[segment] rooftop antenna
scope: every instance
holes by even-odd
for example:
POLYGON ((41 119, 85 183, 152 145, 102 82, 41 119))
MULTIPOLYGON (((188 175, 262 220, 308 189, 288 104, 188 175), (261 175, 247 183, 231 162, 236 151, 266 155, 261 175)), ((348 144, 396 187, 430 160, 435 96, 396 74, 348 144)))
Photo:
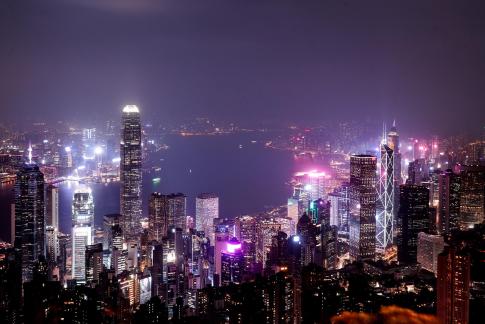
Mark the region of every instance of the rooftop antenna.
POLYGON ((32 164, 32 148, 31 143, 29 140, 28 154, 29 164, 32 164))

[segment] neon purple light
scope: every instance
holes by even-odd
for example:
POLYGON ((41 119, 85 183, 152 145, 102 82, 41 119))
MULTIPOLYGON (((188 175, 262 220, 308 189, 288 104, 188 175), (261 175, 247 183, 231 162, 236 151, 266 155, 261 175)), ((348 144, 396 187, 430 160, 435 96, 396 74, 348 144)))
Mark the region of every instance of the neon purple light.
POLYGON ((228 241, 226 248, 227 252, 231 253, 235 253, 237 251, 235 250, 240 250, 241 248, 241 243, 236 243, 238 244, 229 243, 228 241))

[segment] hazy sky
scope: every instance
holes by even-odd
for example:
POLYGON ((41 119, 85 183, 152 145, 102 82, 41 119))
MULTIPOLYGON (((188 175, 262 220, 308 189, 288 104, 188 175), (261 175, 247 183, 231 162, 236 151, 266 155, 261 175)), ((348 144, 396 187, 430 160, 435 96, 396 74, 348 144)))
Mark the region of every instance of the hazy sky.
POLYGON ((408 0, 398 1, 370 1, 200 0, 0 0, 0 102, 1 120, 26 120, 71 119, 83 122, 106 119, 118 120, 121 105, 134 102, 141 107, 145 119, 156 118, 169 121, 201 116, 248 122, 264 120, 309 121, 369 116, 381 120, 396 117, 401 125, 423 127, 432 131, 446 131, 457 125, 469 129, 485 125, 485 1, 408 0))

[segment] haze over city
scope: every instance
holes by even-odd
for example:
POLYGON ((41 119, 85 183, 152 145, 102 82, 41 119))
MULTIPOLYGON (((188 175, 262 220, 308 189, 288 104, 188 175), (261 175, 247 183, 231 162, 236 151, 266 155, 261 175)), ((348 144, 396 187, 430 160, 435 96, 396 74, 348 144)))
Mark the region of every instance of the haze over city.
POLYGON ((372 323, 482 324, 485 305, 485 45, 485 1, 282 0, 4 0, 0 2, 0 323, 107 323, 328 324, 372 323))
POLYGON ((43 1, 3 1, 0 5, 0 71, 0 105, 3 119, 21 124, 61 119, 83 123, 111 119, 122 105, 135 103, 143 109, 145 121, 173 122, 195 117, 207 117, 250 124, 312 122, 362 118, 392 121, 395 117, 405 130, 447 134, 456 121, 472 130, 479 129, 485 117, 483 84, 485 76, 485 6, 483 1, 272 1, 177 1, 47 0, 43 1))

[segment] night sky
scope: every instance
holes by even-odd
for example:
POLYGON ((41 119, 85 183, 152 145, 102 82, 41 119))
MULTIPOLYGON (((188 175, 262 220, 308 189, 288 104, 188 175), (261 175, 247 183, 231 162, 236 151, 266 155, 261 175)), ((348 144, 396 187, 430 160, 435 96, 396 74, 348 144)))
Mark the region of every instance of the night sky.
POLYGON ((381 120, 395 118, 408 129, 447 132, 453 129, 478 129, 485 124, 485 1, 424 1, 356 1, 172 0, 0 0, 0 102, 1 120, 24 122, 64 119, 86 123, 94 120, 119 119, 121 105, 134 102, 140 106, 145 120, 174 122, 198 116, 205 116, 247 123, 273 120, 280 122, 357 118, 364 116, 381 120))

